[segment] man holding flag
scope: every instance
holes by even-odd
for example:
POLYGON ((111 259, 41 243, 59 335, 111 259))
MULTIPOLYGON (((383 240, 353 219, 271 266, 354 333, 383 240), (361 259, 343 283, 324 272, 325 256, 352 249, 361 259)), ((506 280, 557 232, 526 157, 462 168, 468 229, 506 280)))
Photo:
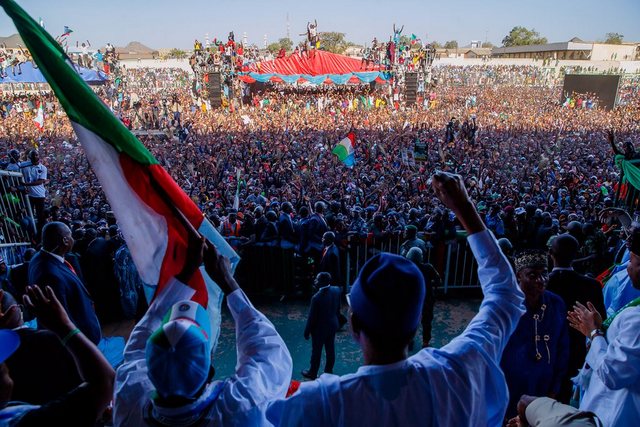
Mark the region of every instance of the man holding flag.
MULTIPOLYGON (((0 5, 12 19, 19 33, 67 114, 114 213, 142 280, 146 283, 157 285, 152 311, 137 325, 138 338, 149 333, 163 311, 177 301, 188 299, 187 311, 198 319, 197 326, 207 333, 207 346, 213 354, 219 334, 222 291, 213 280, 218 280, 228 294, 241 294, 229 300, 233 314, 242 311, 239 326, 244 325, 247 336, 270 335, 270 341, 260 341, 279 356, 277 365, 269 375, 263 374, 273 359, 263 361, 245 360, 246 376, 255 375, 256 384, 239 379, 245 389, 254 387, 251 402, 284 394, 288 386, 291 372, 291 361, 288 351, 270 323, 252 308, 243 293, 231 287, 231 270, 240 261, 237 255, 204 216, 195 204, 178 186, 152 155, 107 108, 77 74, 61 45, 12 0, 0 0, 0 5), (193 244, 189 244, 196 236, 208 239, 206 257, 214 257, 218 269, 200 267, 192 275, 183 274, 193 262, 193 244), (251 369, 246 363, 262 363, 260 369, 251 369), (255 319, 252 324, 241 323, 248 316, 255 319), (209 277, 212 271, 218 272, 217 277, 209 277)), ((138 347, 142 342, 133 335, 125 350, 125 361, 117 375, 117 387, 120 392, 130 386, 144 387, 147 369, 143 350, 138 347)), ((178 399, 165 395, 167 406, 175 406, 195 397, 186 389, 177 393, 178 399)), ((177 334, 165 329, 167 336, 162 344, 179 345, 177 334)), ((125 416, 142 419, 141 406, 137 406, 125 416)), ((125 419, 118 419, 119 399, 116 395, 116 425, 121 424, 125 419)), ((261 358, 259 350, 250 346, 254 358, 261 358)), ((240 402, 235 407, 246 407, 246 402, 240 402)), ((206 389, 221 394, 221 389, 206 389)), ((178 417, 175 407, 170 413, 178 417)), ((226 399, 222 405, 231 405, 226 399)))
POLYGON ((114 412, 114 426, 262 425, 262 415, 259 408, 271 400, 285 397, 291 378, 292 360, 286 346, 270 321, 252 305, 233 277, 228 258, 221 256, 213 245, 192 239, 184 270, 171 280, 164 292, 156 298, 143 318, 132 331, 125 355, 125 363, 117 370, 114 412), (214 348, 209 320, 203 307, 190 300, 194 290, 185 285, 204 257, 205 272, 213 278, 227 296, 227 303, 236 325, 237 359, 235 374, 223 380, 213 380, 214 370, 211 358, 214 348))

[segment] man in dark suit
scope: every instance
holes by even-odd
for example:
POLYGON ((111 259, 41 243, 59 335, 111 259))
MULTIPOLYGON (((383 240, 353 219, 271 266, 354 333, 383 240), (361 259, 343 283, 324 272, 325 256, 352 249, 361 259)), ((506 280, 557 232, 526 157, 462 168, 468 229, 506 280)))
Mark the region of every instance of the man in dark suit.
POLYGON ((322 240, 323 235, 328 231, 328 227, 324 217, 324 211, 325 207, 323 202, 320 201, 315 203, 314 207, 314 211, 306 223, 306 227, 303 228, 304 237, 307 244, 306 249, 307 254, 315 259, 316 262, 319 262, 323 247, 322 240))
POLYGON ((284 249, 291 249, 295 246, 296 238, 296 234, 294 230, 294 226, 291 217, 293 210, 292 204, 288 202, 284 202, 280 213, 278 221, 277 226, 281 239, 281 247, 284 249))
MULTIPOLYGON (((548 290, 556 294, 562 298, 567 308, 571 309, 578 302, 586 306, 588 301, 592 303, 604 319, 606 315, 601 287, 597 281, 574 271, 571 265, 578 253, 579 243, 577 239, 569 234, 563 234, 553 239, 550 254, 554 264, 554 268, 550 274, 548 284, 548 290)), ((585 338, 582 334, 573 328, 569 328, 569 363, 567 372, 562 384, 558 398, 559 402, 568 403, 571 396, 572 388, 571 378, 575 376, 584 363, 587 352, 585 338)))
POLYGON ((122 320, 122 312, 120 302, 120 290, 118 282, 115 276, 113 260, 116 248, 112 240, 108 240, 101 236, 98 236, 90 243, 81 259, 81 267, 84 274, 83 282, 86 284, 87 289, 95 300, 95 309, 100 321, 104 323, 122 320))
POLYGON ((42 233, 42 248, 31 261, 29 267, 29 283, 41 286, 50 286, 67 312, 71 320, 82 332, 85 336, 95 344, 98 344, 101 338, 101 328, 94 309, 94 305, 90 295, 82 282, 68 262, 64 260, 64 255, 73 248, 74 241, 70 230, 65 224, 58 222, 51 222, 44 226, 42 233))
POLYGON ((311 356, 310 369, 301 371, 301 374, 308 379, 316 379, 320 364, 322 349, 325 348, 326 361, 324 373, 332 373, 335 360, 335 335, 339 328, 340 306, 340 298, 341 292, 339 287, 335 286, 331 286, 331 274, 324 272, 320 272, 316 277, 314 285, 318 290, 311 300, 310 310, 304 332, 305 339, 312 338, 312 351, 311 356))
POLYGON ((322 238, 322 242, 324 247, 317 272, 326 272, 330 274, 333 284, 337 285, 341 283, 340 263, 340 257, 338 248, 335 244, 335 234, 332 232, 325 232, 322 238))

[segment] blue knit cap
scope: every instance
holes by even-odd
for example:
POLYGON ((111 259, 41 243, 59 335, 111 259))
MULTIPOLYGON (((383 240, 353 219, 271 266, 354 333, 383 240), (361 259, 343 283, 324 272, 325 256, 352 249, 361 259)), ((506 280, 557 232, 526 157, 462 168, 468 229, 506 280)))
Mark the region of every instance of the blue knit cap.
POLYGON ((363 267, 354 283, 349 296, 349 303, 352 311, 370 332, 384 335, 395 334, 406 335, 415 331, 419 323, 425 296, 425 284, 423 275, 413 262, 403 257, 387 253, 381 253, 371 258, 363 267))
POLYGON ((211 362, 211 323, 205 309, 195 302, 186 300, 174 304, 165 317, 163 325, 150 336, 146 345, 146 357, 149 378, 155 387, 158 395, 164 398, 174 396, 189 398, 194 398, 208 379, 211 362))

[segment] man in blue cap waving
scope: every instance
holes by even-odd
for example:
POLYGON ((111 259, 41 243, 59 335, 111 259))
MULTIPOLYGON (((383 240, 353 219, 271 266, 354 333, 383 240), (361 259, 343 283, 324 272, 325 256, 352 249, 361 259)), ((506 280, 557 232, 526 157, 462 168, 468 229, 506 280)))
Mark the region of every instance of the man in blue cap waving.
POLYGON ((453 211, 469 235, 468 240, 478 264, 478 275, 485 296, 479 312, 463 333, 441 349, 427 348, 408 358, 409 346, 418 328, 425 292, 424 278, 414 263, 402 257, 386 253, 377 254, 363 266, 349 294, 350 322, 353 337, 362 349, 364 364, 355 373, 339 377, 326 373, 314 381, 302 383, 297 392, 287 399, 271 402, 266 410, 267 420, 273 425, 338 426, 369 425, 399 426, 414 425, 446 425, 459 426, 502 425, 509 393, 499 363, 502 352, 523 311, 523 295, 517 285, 512 268, 498 246, 496 240, 486 229, 466 191, 461 176, 440 172, 432 176, 433 189, 445 206, 453 211))

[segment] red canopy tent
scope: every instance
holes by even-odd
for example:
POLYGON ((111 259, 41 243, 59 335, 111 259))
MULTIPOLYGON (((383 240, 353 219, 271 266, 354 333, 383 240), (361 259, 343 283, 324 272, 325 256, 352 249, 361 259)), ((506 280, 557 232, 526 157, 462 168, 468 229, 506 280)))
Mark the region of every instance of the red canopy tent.
MULTIPOLYGON (((308 53, 295 53, 285 57, 269 61, 259 62, 251 64, 245 72, 249 73, 239 77, 243 82, 252 83, 257 80, 249 74, 258 75, 275 74, 269 81, 283 81, 278 76, 306 75, 311 76, 338 76, 351 75, 347 82, 352 83, 361 83, 361 79, 353 73, 379 73, 383 71, 379 65, 368 64, 365 69, 362 60, 321 50, 315 50, 308 53)), ((379 77, 375 77, 376 82, 383 82, 387 79, 379 77)))
POLYGON ((263 74, 270 73, 289 75, 296 74, 320 75, 329 74, 344 74, 356 72, 380 71, 380 66, 369 66, 365 69, 362 64, 361 60, 347 56, 320 50, 316 50, 309 53, 297 54, 293 54, 287 57, 277 59, 253 64, 249 67, 249 71, 263 74))

